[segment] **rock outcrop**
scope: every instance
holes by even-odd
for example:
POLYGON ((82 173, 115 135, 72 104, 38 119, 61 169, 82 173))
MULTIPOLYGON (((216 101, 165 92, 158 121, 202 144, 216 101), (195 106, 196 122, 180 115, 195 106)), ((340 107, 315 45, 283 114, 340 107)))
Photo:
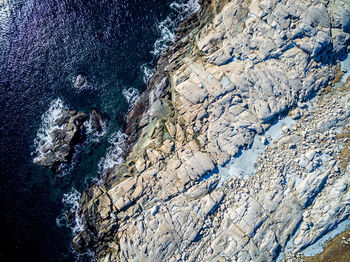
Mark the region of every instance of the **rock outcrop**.
POLYGON ((34 161, 38 164, 43 166, 52 168, 56 168, 59 163, 68 162, 73 150, 74 145, 76 144, 79 139, 81 128, 84 123, 88 117, 86 113, 78 113, 74 110, 64 110, 58 119, 56 119, 54 124, 55 128, 52 129, 49 134, 50 137, 47 143, 44 145, 40 156, 36 157, 34 161))
POLYGON ((124 165, 115 167, 103 183, 92 187, 81 195, 81 216, 86 229, 74 238, 75 247, 79 250, 93 248, 99 261, 201 261, 273 261, 282 253, 294 254, 311 244, 349 216, 348 171, 345 153, 340 145, 345 142, 350 113, 348 83, 330 95, 319 98, 319 104, 308 110, 303 103, 316 95, 321 95, 339 71, 338 61, 348 51, 349 37, 349 0, 315 1, 287 0, 273 1, 247 0, 218 1, 203 1, 201 11, 186 22, 176 43, 159 60, 158 69, 147 91, 142 95, 129 115, 127 131, 131 145, 124 165), (217 169, 251 145, 255 136, 264 133, 280 116, 297 107, 291 115, 298 123, 266 149, 259 160, 256 174, 247 180, 233 177, 223 184, 217 169), (343 128, 340 137, 336 132, 337 128, 343 128), (288 250, 291 240, 295 244, 288 250))
POLYGON ((77 89, 82 89, 86 87, 87 87, 88 84, 87 79, 84 75, 79 74, 74 80, 73 78, 73 86, 77 89))

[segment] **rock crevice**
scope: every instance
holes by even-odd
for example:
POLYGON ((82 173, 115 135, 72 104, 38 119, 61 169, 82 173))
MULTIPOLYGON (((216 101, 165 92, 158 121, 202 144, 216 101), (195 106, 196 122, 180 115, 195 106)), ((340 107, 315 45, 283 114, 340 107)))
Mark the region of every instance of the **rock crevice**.
POLYGON ((159 60, 156 73, 149 86, 128 116, 129 150, 124 164, 114 168, 102 185, 94 186, 81 195, 81 215, 87 229, 75 237, 76 248, 94 248, 99 261, 220 261, 226 259, 237 261, 272 261, 282 252, 287 253, 287 242, 293 237, 293 252, 298 252, 315 241, 318 237, 348 216, 347 195, 343 189, 348 174, 346 170, 337 171, 339 160, 339 149, 334 131, 340 125, 347 125, 349 113, 347 88, 337 89, 335 97, 342 96, 342 100, 326 97, 316 106, 317 110, 307 109, 303 103, 316 95, 321 95, 337 74, 337 63, 348 50, 349 35, 346 17, 350 16, 349 9, 338 9, 340 5, 349 6, 348 0, 313 1, 283 0, 278 1, 242 0, 222 1, 202 1, 202 10, 180 26, 178 41, 159 60), (293 112, 298 123, 260 155, 256 175, 247 180, 234 177, 223 183, 217 167, 226 163, 252 144, 255 136, 263 134, 277 120, 293 108, 300 108, 293 112), (327 208, 323 206, 325 199, 333 199, 327 208), (330 128, 321 131, 322 122, 330 128))

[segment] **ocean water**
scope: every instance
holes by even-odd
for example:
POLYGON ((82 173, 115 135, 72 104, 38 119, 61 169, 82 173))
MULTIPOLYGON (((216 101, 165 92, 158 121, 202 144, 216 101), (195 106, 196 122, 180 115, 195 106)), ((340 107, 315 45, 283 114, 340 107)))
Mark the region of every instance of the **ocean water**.
POLYGON ((120 153, 124 146, 125 135, 123 131, 126 115, 152 75, 157 57, 175 38, 174 31, 178 22, 198 10, 199 6, 195 0, 54 0, 0 0, 0 178, 0 230, 2 241, 0 248, 0 261, 90 261, 92 256, 75 254, 71 249, 72 236, 82 228, 78 217, 69 218, 69 212, 76 211, 80 192, 101 178, 106 169, 123 161, 120 153), (39 158, 43 147, 51 141, 47 133, 54 127, 54 119, 58 117, 64 108, 75 109, 89 113, 93 108, 104 114, 103 131, 96 132, 85 126, 85 139, 76 149, 71 163, 60 166, 60 170, 56 174, 34 163, 39 158), (86 77, 88 84, 80 90, 73 88, 73 80, 80 74, 86 77))

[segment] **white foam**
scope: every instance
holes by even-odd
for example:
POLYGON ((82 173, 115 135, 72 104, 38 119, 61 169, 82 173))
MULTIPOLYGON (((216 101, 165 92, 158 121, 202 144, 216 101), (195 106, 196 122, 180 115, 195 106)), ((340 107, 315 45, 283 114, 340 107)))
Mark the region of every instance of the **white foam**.
POLYGON ((34 140, 34 146, 35 148, 33 153, 34 157, 34 163, 40 162, 44 154, 44 149, 48 146, 52 145, 52 139, 50 133, 55 129, 62 129, 63 127, 57 125, 57 121, 62 115, 64 111, 68 109, 64 104, 60 98, 56 98, 58 99, 52 101, 48 110, 42 115, 41 120, 41 125, 34 140))
POLYGON ((0 5, 0 25, 1 23, 0 30, 0 41, 1 47, 3 41, 7 40, 7 37, 9 32, 11 20, 11 10, 10 3, 7 1, 2 1, 2 2, 0 5))
POLYGON ((185 1, 177 1, 170 4, 170 6, 171 8, 176 10, 179 14, 178 13, 178 18, 181 22, 182 21, 189 17, 193 14, 199 11, 200 7, 198 0, 189 0, 185 1))
POLYGON ((80 157, 82 149, 85 146, 82 144, 77 144, 79 145, 75 145, 74 151, 71 158, 70 162, 60 162, 55 171, 55 176, 58 177, 64 177, 64 176, 72 174, 72 172, 78 165, 80 161, 80 157))
POLYGON ((170 46, 170 44, 174 42, 176 37, 175 33, 175 29, 176 21, 171 19, 170 17, 167 17, 164 21, 160 22, 158 26, 158 30, 160 31, 161 36, 156 41, 154 45, 154 49, 151 53, 156 56, 160 55, 162 52, 164 50, 170 46))
POLYGON ((176 37, 175 30, 178 23, 184 20, 189 17, 193 14, 199 11, 200 5, 197 0, 179 0, 181 1, 176 1, 170 4, 170 8, 175 12, 175 16, 170 15, 164 20, 158 24, 158 29, 160 33, 160 38, 157 39, 154 45, 154 49, 151 52, 153 55, 158 56, 175 41, 176 37))
POLYGON ((133 88, 129 88, 127 89, 123 89, 122 93, 125 98, 127 101, 129 105, 129 111, 134 106, 139 96, 139 91, 137 89, 133 88))
POLYGON ((61 214, 58 218, 57 216, 56 222, 57 226, 61 227, 63 226, 71 228, 74 235, 78 234, 84 230, 84 225, 82 222, 81 218, 78 214, 79 208, 79 202, 81 195, 75 188, 71 188, 73 189, 68 193, 64 194, 62 199, 63 209, 61 214), (70 221, 68 217, 69 213, 74 214, 74 218, 70 221))
POLYGON ((146 64, 141 65, 141 67, 140 68, 143 73, 143 80, 145 84, 148 84, 149 80, 151 79, 155 72, 155 69, 150 68, 150 66, 149 65, 145 63, 146 64))
POLYGON ((102 139, 101 138, 105 136, 107 132, 107 120, 101 118, 101 123, 100 121, 101 127, 101 131, 99 132, 92 127, 92 123, 91 114, 90 115, 89 121, 85 121, 83 125, 86 129, 86 133, 87 135, 91 135, 92 136, 87 139, 92 142, 98 142, 102 139))
POLYGON ((126 143, 127 135, 119 131, 116 133, 112 134, 112 135, 108 140, 109 144, 111 144, 111 145, 107 150, 106 156, 100 160, 99 164, 98 165, 100 174, 101 174, 103 178, 107 170, 112 168, 117 165, 124 163, 123 153, 126 149, 127 148, 126 143))
POLYGON ((77 252, 76 250, 72 250, 74 255, 76 256, 74 262, 88 261, 92 262, 96 262, 97 260, 96 256, 95 258, 95 252, 90 249, 85 250, 87 251, 80 253, 82 252, 77 252))

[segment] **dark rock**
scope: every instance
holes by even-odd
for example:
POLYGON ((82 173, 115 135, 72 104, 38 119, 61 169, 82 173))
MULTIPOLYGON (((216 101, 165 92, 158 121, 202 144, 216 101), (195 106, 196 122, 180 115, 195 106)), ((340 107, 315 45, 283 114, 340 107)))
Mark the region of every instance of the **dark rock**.
POLYGON ((73 240, 73 248, 79 252, 83 252, 90 248, 96 243, 97 239, 91 231, 87 229, 85 229, 74 237, 73 240))
POLYGON ((50 134, 51 138, 54 144, 55 143, 56 143, 61 140, 65 137, 65 132, 62 130, 57 128, 57 129, 52 130, 50 134))
POLYGON ((101 115, 94 109, 93 109, 91 114, 90 119, 91 128, 96 131, 99 132, 103 131, 102 130, 102 125, 103 121, 101 115))
POLYGON ((76 215, 76 212, 72 211, 68 211, 67 213, 67 217, 68 223, 72 223, 76 215))
POLYGON ((85 250, 86 244, 83 238, 79 233, 78 235, 76 235, 73 239, 73 245, 74 249, 78 251, 79 252, 83 252, 85 250))
POLYGON ((132 111, 131 110, 128 116, 127 123, 127 125, 126 134, 131 135, 136 133, 138 124, 141 118, 143 113, 146 109, 146 105, 148 105, 140 99, 136 102, 136 103, 132 111))
POLYGON ((65 110, 62 112, 62 116, 55 121, 55 124, 59 126, 64 125, 62 124, 68 123, 69 119, 78 112, 75 111, 77 110, 65 110))

